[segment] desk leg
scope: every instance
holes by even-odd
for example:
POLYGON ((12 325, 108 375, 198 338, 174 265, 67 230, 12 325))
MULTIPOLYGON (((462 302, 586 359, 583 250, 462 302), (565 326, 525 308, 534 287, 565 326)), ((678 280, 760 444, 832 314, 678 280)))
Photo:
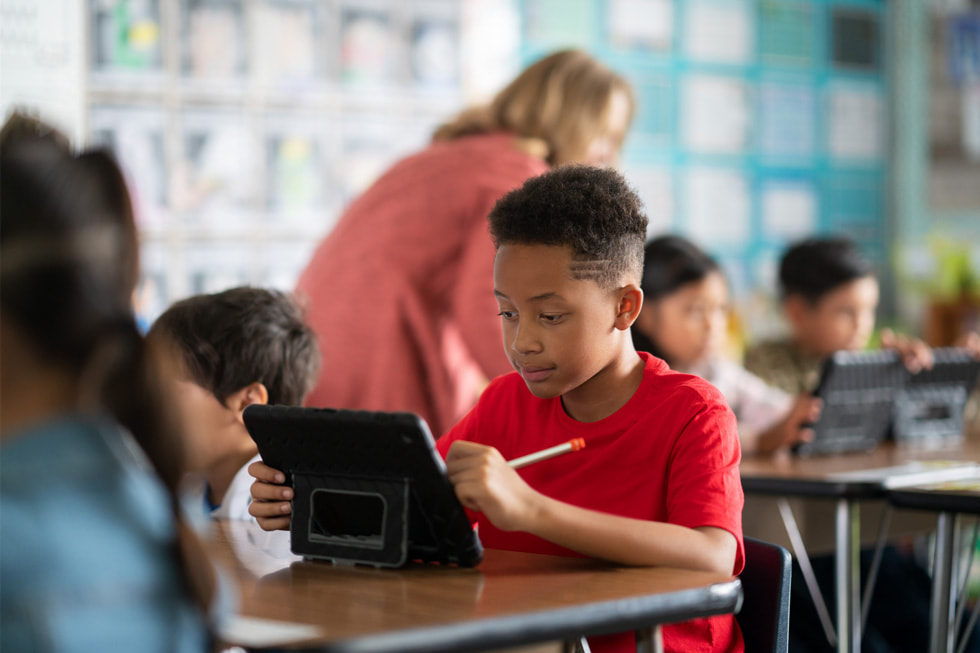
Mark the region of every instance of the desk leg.
POLYGON ((859 507, 856 503, 842 498, 837 504, 836 516, 835 577, 838 647, 839 653, 859 653, 861 644, 861 636, 860 565, 860 539, 859 534, 860 518, 859 507))
POLYGON ((663 641, 661 627, 659 625, 649 628, 635 630, 636 648, 636 653, 664 653, 663 641))
POLYGON ((955 631, 952 626, 954 617, 953 607, 955 599, 955 587, 952 581, 955 531, 955 515, 945 512, 939 512, 937 519, 933 574, 933 586, 931 607, 930 652, 935 653, 946 653, 953 650, 955 631))

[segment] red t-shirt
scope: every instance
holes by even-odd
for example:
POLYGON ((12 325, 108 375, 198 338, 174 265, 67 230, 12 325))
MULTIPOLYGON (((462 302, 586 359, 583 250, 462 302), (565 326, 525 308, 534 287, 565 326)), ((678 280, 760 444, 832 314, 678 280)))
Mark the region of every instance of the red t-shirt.
MULTIPOLYGON (((642 383, 631 399, 616 413, 598 422, 577 422, 564 412, 560 398, 538 399, 529 392, 522 378, 516 372, 497 378, 485 390, 476 406, 436 444, 444 457, 453 441, 459 439, 495 446, 507 460, 581 437, 586 440, 586 449, 530 465, 518 472, 531 487, 550 497, 581 507, 628 517, 671 523, 691 528, 709 526, 725 529, 736 537, 738 545, 733 575, 741 572, 744 559, 741 523, 743 496, 739 473, 740 450, 734 416, 716 387, 698 377, 674 372, 660 359, 641 352, 646 364, 642 383)), ((742 636, 730 614, 663 627, 664 646, 667 651, 743 651, 742 636)), ((525 532, 500 531, 478 513, 479 535, 486 547, 576 557, 577 553, 525 532)), ((633 633, 590 638, 590 646, 597 651, 634 651, 633 633)))
POLYGON ((307 306, 307 320, 317 336, 323 361, 318 381, 305 400, 308 406, 414 412, 423 417, 436 436, 444 433, 474 405, 486 381, 511 369, 503 350, 498 306, 493 293, 494 246, 489 234, 487 217, 498 198, 549 168, 545 162, 518 149, 513 134, 492 133, 436 143, 394 165, 348 207, 331 233, 320 243, 297 283, 296 293, 307 306))

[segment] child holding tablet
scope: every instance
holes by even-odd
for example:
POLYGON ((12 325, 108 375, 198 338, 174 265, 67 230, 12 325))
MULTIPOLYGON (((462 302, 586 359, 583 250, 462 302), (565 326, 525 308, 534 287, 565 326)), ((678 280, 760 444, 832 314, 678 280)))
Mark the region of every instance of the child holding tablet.
MULTIPOLYGON (((498 201, 490 215, 490 231, 496 247, 494 286, 504 334, 504 350, 516 371, 492 380, 475 407, 437 443, 461 504, 476 512, 481 540, 487 547, 571 556, 590 556, 631 565, 662 565, 734 574, 742 570, 740 452, 734 416, 717 389, 701 378, 671 371, 662 360, 634 350, 629 330, 643 306, 640 282, 646 222, 637 197, 615 170, 566 165, 530 180, 498 201), (587 447, 579 454, 556 457, 515 471, 506 461, 576 438, 583 437, 587 447)), ((745 647, 733 616, 727 615, 664 626, 663 639, 667 651, 741 651, 745 647)), ((288 488, 276 487, 277 471, 258 463, 250 467, 254 476, 252 513, 266 529, 286 525, 288 488)), ((593 651, 633 651, 632 633, 589 638, 593 651)))
POLYGON ((316 339, 292 297, 279 291, 250 287, 239 287, 213 294, 195 296, 175 303, 154 322, 148 334, 149 340, 161 342, 173 354, 178 372, 177 399, 187 423, 186 452, 188 470, 204 476, 203 501, 205 510, 214 518, 251 519, 248 512, 250 479, 246 470, 248 463, 257 456, 257 447, 245 428, 242 415, 245 408, 252 404, 300 405, 314 384, 320 363, 316 339))

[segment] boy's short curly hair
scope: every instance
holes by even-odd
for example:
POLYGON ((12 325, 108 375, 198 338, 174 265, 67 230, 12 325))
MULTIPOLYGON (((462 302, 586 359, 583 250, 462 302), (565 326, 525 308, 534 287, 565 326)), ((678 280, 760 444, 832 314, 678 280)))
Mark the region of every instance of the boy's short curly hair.
POLYGON ((638 283, 642 275, 643 251, 648 221, 639 198, 620 174, 611 169, 569 164, 527 180, 524 185, 499 199, 489 216, 491 234, 496 247, 507 244, 569 246, 573 254, 572 273, 576 279, 591 279, 604 288, 615 287, 626 279, 638 283))
POLYGON ((847 283, 874 275, 874 269, 871 263, 862 253, 856 243, 844 236, 824 236, 808 238, 793 244, 786 251, 781 260, 779 270, 779 281, 781 294, 784 299, 792 295, 798 295, 815 305, 824 295, 847 283))
POLYGON ((302 310, 291 295, 275 290, 243 286, 212 294, 197 295, 174 303, 153 324, 148 334, 149 339, 162 341, 176 353, 179 365, 194 383, 209 391, 221 402, 239 390, 258 381, 267 388, 269 404, 300 405, 314 384, 320 367, 320 355, 315 334, 305 322, 302 310))

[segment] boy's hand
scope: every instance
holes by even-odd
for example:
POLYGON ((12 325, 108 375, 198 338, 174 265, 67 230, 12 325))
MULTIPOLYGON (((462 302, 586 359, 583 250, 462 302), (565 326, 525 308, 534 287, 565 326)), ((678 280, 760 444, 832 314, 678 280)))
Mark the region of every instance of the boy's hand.
POLYGON ((280 530, 288 530, 290 524, 291 506, 290 502, 294 495, 293 488, 284 485, 286 476, 280 471, 268 466, 259 460, 250 464, 247 471, 255 480, 251 487, 252 502, 249 507, 249 512, 257 521, 261 528, 267 531, 280 530))
POLYGON ((822 403, 820 399, 805 393, 797 397, 786 416, 766 431, 761 434, 759 438, 757 452, 761 454, 769 454, 781 449, 803 442, 809 442, 813 437, 812 425, 818 420, 822 407, 822 403))
POLYGON ((925 369, 930 369, 933 365, 933 356, 931 350, 925 342, 917 338, 912 338, 899 334, 895 334, 891 329, 883 329, 881 333, 881 344, 883 348, 893 349, 899 352, 907 369, 913 374, 925 369))
POLYGON ((955 341, 954 346, 966 348, 970 351, 974 358, 980 360, 980 333, 974 332, 968 332, 955 341))
POLYGON ((446 457, 447 472, 459 500, 466 508, 484 513, 495 526, 505 531, 518 530, 528 530, 527 526, 533 518, 536 501, 540 495, 526 484, 495 448, 466 441, 456 441, 451 445, 446 457))

